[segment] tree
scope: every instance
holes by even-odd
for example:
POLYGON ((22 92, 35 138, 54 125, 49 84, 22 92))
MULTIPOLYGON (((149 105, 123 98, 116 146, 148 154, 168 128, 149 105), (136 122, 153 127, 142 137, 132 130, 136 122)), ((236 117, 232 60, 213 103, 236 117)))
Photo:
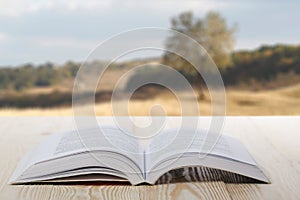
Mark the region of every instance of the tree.
POLYGON ((29 88, 33 86, 35 81, 34 72, 35 70, 32 64, 25 64, 25 65, 19 68, 16 68, 14 71, 14 76, 15 74, 14 81, 14 86, 15 90, 20 91, 29 88))
MULTIPOLYGON (((231 63, 231 58, 230 54, 233 49, 235 41, 234 34, 236 29, 234 25, 234 27, 228 27, 226 21, 219 13, 215 12, 209 12, 203 19, 195 17, 192 12, 184 12, 175 17, 171 19, 171 29, 187 35, 195 40, 204 47, 219 68, 224 68, 228 67, 231 63)), ((179 57, 179 56, 169 52, 166 52, 163 56, 162 60, 163 64, 169 65, 175 68, 180 71, 184 74, 189 77, 193 77, 196 84, 199 88, 199 99, 204 98, 202 86, 203 82, 200 75, 198 73, 184 58, 179 57)), ((188 52, 194 52, 186 48, 188 48, 185 44, 179 42, 176 34, 173 34, 167 38, 166 42, 166 46, 170 49, 177 51, 182 49, 188 52)), ((199 57, 202 55, 195 55, 199 57)))
POLYGON ((55 84, 58 79, 54 66, 52 63, 46 63, 42 65, 40 65, 37 69, 37 79, 35 85, 38 86, 49 86, 55 84))

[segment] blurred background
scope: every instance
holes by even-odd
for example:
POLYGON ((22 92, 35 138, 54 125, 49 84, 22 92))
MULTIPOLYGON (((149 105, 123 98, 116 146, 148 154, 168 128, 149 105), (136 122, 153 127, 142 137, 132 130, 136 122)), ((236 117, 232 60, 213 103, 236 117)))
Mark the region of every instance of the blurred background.
MULTIPOLYGON (((300 39, 299 12, 300 2, 292 0, 281 1, 235 0, 154 0, 150 1, 128 0, 89 0, 83 1, 73 0, 0 0, 0 116, 35 115, 39 116, 56 115, 72 115, 72 94, 73 84, 78 70, 89 54, 99 44, 112 36, 124 31, 141 27, 159 27, 172 29, 190 36, 205 48, 220 70, 226 89, 227 115, 300 115, 300 39)), ((149 66, 147 70, 141 70, 134 74, 125 83, 124 87, 130 87, 132 81, 149 77, 166 78, 166 74, 160 73, 160 64, 168 65, 182 73, 191 84, 196 92, 201 115, 211 115, 211 102, 210 95, 201 76, 194 70, 187 61, 167 52, 150 52, 146 51, 114 62, 110 65, 100 82, 96 94, 96 115, 112 115, 110 100, 116 81, 133 66, 144 65, 149 66)), ((180 115, 181 113, 176 96, 166 88, 153 84, 140 87, 131 98, 129 110, 132 115, 147 115, 154 104, 162 104, 168 115, 180 115)), ((176 37, 169 35, 164 38, 148 40, 153 43, 163 42, 167 46, 174 49, 178 48, 176 37)), ((111 59, 109 53, 115 49, 108 49, 107 54, 90 62, 94 65, 101 65, 111 59)), ((125 42, 131 43, 141 38, 132 38, 125 42)))

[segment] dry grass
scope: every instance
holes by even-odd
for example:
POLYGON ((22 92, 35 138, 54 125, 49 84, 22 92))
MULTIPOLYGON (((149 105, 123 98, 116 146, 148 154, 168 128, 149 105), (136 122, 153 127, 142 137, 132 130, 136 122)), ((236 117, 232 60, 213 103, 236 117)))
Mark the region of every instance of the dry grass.
MULTIPOLYGON (((246 91, 234 90, 232 89, 227 91, 227 115, 300 115, 300 84, 298 85, 281 89, 266 91, 246 91)), ((134 100, 129 103, 129 115, 149 115, 150 112, 153 105, 158 104, 162 105, 166 114, 172 116, 177 115, 181 115, 181 110, 179 104, 174 96, 164 95, 166 96, 159 96, 153 99, 143 100, 134 100)), ((44 109, 32 108, 30 109, 4 109, 0 110, 0 116, 68 116, 73 114, 72 108, 64 108, 44 109)), ((96 114, 100 116, 108 116, 112 115, 112 108, 110 102, 97 104, 95 107, 96 114)), ((199 102, 200 111, 201 115, 210 115, 211 111, 210 100, 199 102)), ((116 114, 118 115, 123 115, 127 113, 127 105, 122 103, 124 110, 116 114)), ((156 107, 151 111, 158 115, 162 114, 156 107)), ((191 104, 191 108, 186 107, 183 109, 193 109, 191 104)))

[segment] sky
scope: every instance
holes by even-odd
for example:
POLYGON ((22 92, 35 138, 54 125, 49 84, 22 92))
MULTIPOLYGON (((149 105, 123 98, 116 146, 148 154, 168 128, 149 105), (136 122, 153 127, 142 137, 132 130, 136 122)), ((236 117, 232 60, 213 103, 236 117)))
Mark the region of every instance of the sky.
POLYGON ((300 1, 292 0, 279 1, 275 0, 271 1, 245 0, 241 1, 235 0, 148 0, 72 0, 0 0, 0 66, 14 66, 29 63, 39 64, 46 62, 63 63, 70 60, 77 61, 83 61, 98 44, 114 35, 127 30, 143 27, 159 27, 168 28, 170 24, 170 18, 184 11, 192 10, 197 17, 203 17, 210 10, 218 11, 226 19, 229 26, 237 24, 236 43, 235 49, 254 49, 264 44, 300 44, 300 28, 299 24, 300 18, 300 1))

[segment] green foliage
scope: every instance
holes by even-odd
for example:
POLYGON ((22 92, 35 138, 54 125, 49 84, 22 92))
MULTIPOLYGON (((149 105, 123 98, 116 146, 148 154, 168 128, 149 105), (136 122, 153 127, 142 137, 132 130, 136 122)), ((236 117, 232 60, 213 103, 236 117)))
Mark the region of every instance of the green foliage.
POLYGON ((55 66, 51 63, 47 63, 39 66, 34 66, 31 64, 27 64, 20 67, 15 67, 0 68, 0 89, 5 90, 9 89, 12 90, 21 91, 32 87, 51 86, 55 85, 59 83, 63 80, 67 78, 73 78, 75 77, 80 65, 76 63, 69 62, 62 66, 55 66))
POLYGON ((223 71, 223 79, 226 84, 234 85, 242 83, 250 83, 253 81, 259 81, 257 82, 265 81, 265 82, 274 80, 278 75, 293 72, 300 75, 300 46, 277 45, 273 46, 263 46, 257 50, 249 51, 239 51, 232 54, 233 63, 229 69, 223 71))

